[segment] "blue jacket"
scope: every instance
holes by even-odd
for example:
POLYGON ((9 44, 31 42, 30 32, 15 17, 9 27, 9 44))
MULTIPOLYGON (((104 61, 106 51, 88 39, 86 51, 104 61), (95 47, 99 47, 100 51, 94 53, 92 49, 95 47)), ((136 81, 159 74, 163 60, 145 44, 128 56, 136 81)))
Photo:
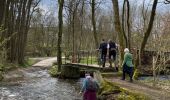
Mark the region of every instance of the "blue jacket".
MULTIPOLYGON (((81 90, 82 92, 87 91, 87 89, 89 85, 89 81, 90 79, 85 78, 83 82, 83 85, 81 90)), ((95 86, 96 90, 96 92, 99 88, 99 86, 97 82, 95 81, 94 80, 94 79, 91 80, 95 86)))

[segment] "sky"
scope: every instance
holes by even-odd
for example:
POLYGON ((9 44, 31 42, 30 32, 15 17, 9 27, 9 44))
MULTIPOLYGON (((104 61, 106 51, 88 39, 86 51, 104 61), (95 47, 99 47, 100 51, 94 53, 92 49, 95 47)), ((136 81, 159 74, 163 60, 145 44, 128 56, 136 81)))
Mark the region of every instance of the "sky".
POLYGON ((42 10, 43 8, 44 12, 44 13, 48 11, 49 10, 53 10, 57 11, 57 0, 41 0, 40 5, 39 5, 42 10))
MULTIPOLYGON (((55 12, 59 11, 57 9, 57 1, 59 0, 42 0, 40 3, 40 8, 44 10, 44 13, 48 11, 48 10, 57 11, 55 12)), ((165 0, 158 0, 159 4, 158 2, 157 11, 159 12, 163 12, 169 10, 170 12, 170 4, 164 4, 163 1, 165 0)), ((104 3, 100 4, 100 8, 104 10, 108 10, 112 9, 112 1, 110 0, 103 0, 101 1, 104 3)), ((129 0, 130 2, 130 4, 134 4, 134 3, 138 5, 142 4, 142 3, 144 0, 129 0)), ((151 8, 152 6, 153 0, 146 0, 145 1, 147 5, 148 3, 151 8)), ((119 0, 120 7, 122 6, 123 0, 119 0)), ((100 0, 95 0, 98 1, 100 0)))

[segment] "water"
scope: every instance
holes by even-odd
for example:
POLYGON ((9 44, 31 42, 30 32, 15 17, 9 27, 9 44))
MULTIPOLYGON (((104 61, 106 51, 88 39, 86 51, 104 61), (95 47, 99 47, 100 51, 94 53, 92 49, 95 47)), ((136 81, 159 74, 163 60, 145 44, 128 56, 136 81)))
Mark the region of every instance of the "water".
POLYGON ((139 78, 139 81, 147 85, 151 86, 155 86, 159 88, 161 88, 165 90, 170 92, 170 75, 165 75, 167 76, 163 75, 161 75, 157 77, 156 78, 155 82, 153 76, 144 76, 139 78))
MULTIPOLYGON (((155 78, 159 79, 160 81, 169 80, 170 80, 170 75, 161 75, 155 78)), ((143 77, 139 77, 139 80, 153 80, 153 76, 141 76, 143 77)))
POLYGON ((81 96, 79 93, 82 81, 82 79, 76 80, 63 80, 55 78, 51 78, 49 75, 47 70, 38 70, 40 71, 28 72, 24 72, 24 79, 18 80, 13 80, 12 82, 0 83, 0 100, 81 100, 82 97, 81 96))

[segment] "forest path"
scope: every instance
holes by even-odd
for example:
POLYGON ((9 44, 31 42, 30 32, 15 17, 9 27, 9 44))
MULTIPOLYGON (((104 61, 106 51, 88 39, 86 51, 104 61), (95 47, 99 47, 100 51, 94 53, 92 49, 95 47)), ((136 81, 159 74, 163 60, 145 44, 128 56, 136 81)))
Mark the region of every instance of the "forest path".
POLYGON ((14 70, 9 71, 4 74, 4 81, 15 81, 13 80, 17 81, 24 78, 30 78, 24 73, 31 72, 35 72, 37 71, 49 69, 53 64, 55 62, 57 62, 57 57, 47 57, 49 58, 45 57, 44 58, 42 57, 40 58, 30 58, 35 60, 39 61, 33 65, 31 66, 33 67, 22 68, 18 68, 14 70))
POLYGON ((141 83, 140 83, 136 81, 135 81, 132 83, 129 82, 125 80, 126 81, 119 79, 121 78, 114 78, 110 79, 107 79, 110 81, 115 83, 119 86, 123 88, 129 89, 128 90, 136 93, 140 93, 145 95, 149 97, 153 100, 170 100, 170 92, 160 89, 152 87, 150 87, 141 83))
POLYGON ((52 66, 54 62, 57 62, 57 57, 52 57, 48 58, 37 63, 31 66, 36 67, 40 67, 47 68, 52 66))

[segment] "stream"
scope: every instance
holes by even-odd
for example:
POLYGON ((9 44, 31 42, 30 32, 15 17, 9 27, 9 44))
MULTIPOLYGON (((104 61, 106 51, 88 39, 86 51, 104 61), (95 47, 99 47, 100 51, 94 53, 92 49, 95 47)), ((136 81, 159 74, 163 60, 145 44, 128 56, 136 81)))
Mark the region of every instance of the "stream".
POLYGON ((41 69, 34 71, 26 70, 22 73, 24 73, 24 78, 20 79, 13 79, 12 81, 6 82, 0 82, 0 100, 81 100, 82 97, 81 96, 79 93, 81 87, 82 79, 76 80, 64 80, 50 77, 49 73, 48 75, 48 70, 39 70, 41 69))
MULTIPOLYGON (((170 80, 170 75, 159 75, 161 76, 157 76, 156 78, 163 81, 166 80, 170 80)), ((153 80, 153 76, 141 76, 143 77, 139 77, 139 80, 153 80)))
POLYGON ((159 75, 161 76, 157 76, 154 83, 154 79, 153 76, 147 76, 139 77, 139 81, 147 85, 152 86, 153 86, 155 82, 156 87, 161 88, 169 92, 170 92, 170 75, 159 75))

